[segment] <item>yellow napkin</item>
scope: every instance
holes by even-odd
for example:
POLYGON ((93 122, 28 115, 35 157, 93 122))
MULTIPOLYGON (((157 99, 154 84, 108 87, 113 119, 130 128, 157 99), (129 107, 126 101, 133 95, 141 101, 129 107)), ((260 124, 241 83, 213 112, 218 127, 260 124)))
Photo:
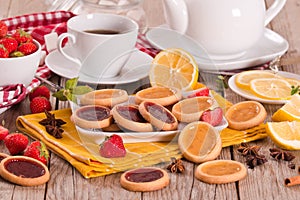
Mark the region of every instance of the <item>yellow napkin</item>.
POLYGON ((155 142, 139 143, 125 144, 125 146, 127 153, 125 157, 121 158, 114 158, 110 159, 104 158, 99 155, 99 145, 85 140, 83 142, 74 125, 70 120, 71 113, 71 109, 64 109, 62 110, 51 111, 57 119, 61 119, 68 123, 61 127, 64 129, 63 138, 57 139, 52 136, 45 131, 45 127, 39 124, 38 122, 46 117, 44 113, 27 115, 25 116, 19 116, 16 121, 18 129, 23 132, 36 139, 43 141, 49 149, 69 162, 73 166, 86 178, 101 176, 126 170, 138 167, 154 165, 163 162, 169 162, 171 157, 180 158, 181 154, 178 148, 177 142, 155 142))

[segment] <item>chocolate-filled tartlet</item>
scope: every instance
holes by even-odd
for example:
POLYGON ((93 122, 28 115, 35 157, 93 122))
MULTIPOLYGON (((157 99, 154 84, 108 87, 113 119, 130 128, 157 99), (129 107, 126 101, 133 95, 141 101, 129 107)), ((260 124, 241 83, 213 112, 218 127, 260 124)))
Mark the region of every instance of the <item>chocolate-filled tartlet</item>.
POLYGON ((41 162, 37 160, 30 157, 22 156, 9 156, 1 161, 0 168, 0 175, 5 179, 13 183, 24 186, 33 186, 40 185, 45 183, 49 180, 50 176, 47 166, 45 165, 41 162))
POLYGON ((139 111, 143 117, 145 119, 149 122, 159 130, 166 130, 164 131, 176 130, 178 126, 178 122, 175 116, 166 108, 159 104, 153 102, 147 101, 143 101, 139 106, 139 111))
POLYGON ((111 111, 108 107, 96 105, 90 105, 88 106, 83 106, 79 108, 73 113, 72 118, 73 121, 77 126, 88 129, 99 129, 104 128, 110 126, 113 120, 111 115, 110 112, 111 111))
POLYGON ((134 105, 116 105, 112 110, 112 114, 115 121, 119 126, 128 130, 139 132, 149 132, 153 131, 153 126, 143 118, 139 111, 138 106, 134 105))
POLYGON ((165 187, 169 184, 169 177, 166 171, 156 167, 145 167, 143 168, 133 169, 122 174, 120 181, 121 186, 126 189, 132 191, 143 192, 159 190, 165 187))

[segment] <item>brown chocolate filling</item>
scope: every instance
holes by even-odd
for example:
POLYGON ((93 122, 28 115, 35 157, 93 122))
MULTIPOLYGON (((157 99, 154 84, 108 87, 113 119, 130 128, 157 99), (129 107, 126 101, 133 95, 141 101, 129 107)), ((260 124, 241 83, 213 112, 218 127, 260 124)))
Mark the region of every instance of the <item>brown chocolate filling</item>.
POLYGON ((166 123, 174 123, 175 121, 174 117, 161 106, 151 102, 145 102, 145 104, 144 104, 147 111, 154 117, 166 123))
POLYGON ((128 181, 133 182, 139 183, 140 182, 151 182, 159 179, 163 177, 164 175, 162 171, 157 169, 147 168, 140 168, 126 173, 125 177, 128 181))
POLYGON ((100 121, 105 119, 109 117, 110 115, 110 111, 109 109, 105 107, 101 107, 97 106, 98 107, 83 107, 76 113, 78 113, 78 117, 88 121, 100 121))
POLYGON ((123 117, 129 120, 131 120, 135 122, 145 123, 146 121, 139 112, 139 111, 136 107, 132 106, 118 106, 117 108, 117 112, 123 117))

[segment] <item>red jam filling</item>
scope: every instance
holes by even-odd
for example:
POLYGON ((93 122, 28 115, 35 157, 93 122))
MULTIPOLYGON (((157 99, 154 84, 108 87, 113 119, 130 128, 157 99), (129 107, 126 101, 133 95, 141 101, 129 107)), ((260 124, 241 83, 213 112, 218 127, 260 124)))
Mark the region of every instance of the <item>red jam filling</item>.
POLYGON ((161 106, 151 102, 147 102, 144 104, 147 111, 154 117, 166 123, 174 123, 175 121, 174 117, 161 106))
POLYGON ((159 179, 163 177, 164 175, 162 171, 157 169, 147 168, 142 168, 134 170, 126 173, 125 177, 128 181, 133 182, 139 183, 140 182, 151 182, 159 179))
POLYGON ((104 107, 82 107, 78 112, 78 117, 88 121, 100 121, 105 119, 109 117, 110 115, 110 110, 108 108, 104 107))
POLYGON ((132 106, 118 106, 117 109, 118 113, 123 117, 129 120, 131 120, 135 122, 145 123, 146 121, 141 115, 139 112, 139 111, 136 107, 132 106))
POLYGON ((29 160, 21 159, 17 158, 19 159, 12 159, 6 162, 5 161, 5 166, 6 170, 15 175, 20 177, 27 178, 34 178, 42 176, 45 174, 45 170, 44 167, 39 164, 29 160))

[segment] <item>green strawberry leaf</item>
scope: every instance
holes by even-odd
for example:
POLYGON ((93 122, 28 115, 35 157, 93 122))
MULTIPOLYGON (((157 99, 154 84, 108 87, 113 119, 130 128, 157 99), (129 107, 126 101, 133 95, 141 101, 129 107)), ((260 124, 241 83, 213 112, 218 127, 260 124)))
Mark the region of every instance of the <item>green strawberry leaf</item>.
POLYGON ((93 89, 91 87, 87 86, 76 86, 78 87, 74 87, 72 93, 75 95, 80 95, 93 91, 93 89))

